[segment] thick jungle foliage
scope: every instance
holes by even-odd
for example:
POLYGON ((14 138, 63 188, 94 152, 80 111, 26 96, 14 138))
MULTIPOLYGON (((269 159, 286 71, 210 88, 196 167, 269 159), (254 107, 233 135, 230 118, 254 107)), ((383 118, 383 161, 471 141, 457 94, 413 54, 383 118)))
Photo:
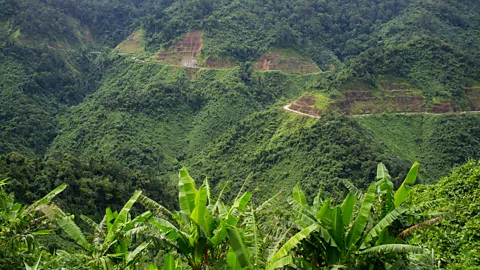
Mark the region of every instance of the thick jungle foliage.
POLYGON ((415 211, 415 223, 423 222, 421 227, 414 227, 408 232, 409 242, 415 244, 420 244, 434 250, 435 260, 441 261, 441 266, 447 269, 477 269, 480 264, 479 250, 480 240, 480 204, 478 198, 480 194, 479 186, 480 182, 480 168, 478 161, 470 160, 465 165, 455 168, 450 176, 444 178, 434 185, 423 185, 415 187, 410 195, 409 201, 413 204, 420 204, 426 201, 436 201, 429 209, 420 208, 415 211))

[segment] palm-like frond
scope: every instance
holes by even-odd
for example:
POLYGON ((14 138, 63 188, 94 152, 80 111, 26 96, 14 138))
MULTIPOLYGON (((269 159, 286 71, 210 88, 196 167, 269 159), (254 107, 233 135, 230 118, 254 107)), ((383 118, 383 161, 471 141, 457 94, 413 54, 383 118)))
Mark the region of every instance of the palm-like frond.
POLYGON ((314 224, 302 230, 290 238, 275 254, 270 261, 266 268, 269 269, 279 260, 288 255, 289 252, 294 248, 304 239, 308 237, 311 233, 319 228, 319 224, 314 224))
POLYGON ((144 242, 139 245, 131 252, 130 252, 127 254, 126 263, 127 266, 133 265, 138 258, 145 250, 150 244, 150 242, 144 242))
POLYGON ((92 228, 92 229, 97 230, 99 226, 97 223, 88 217, 84 215, 80 215, 80 218, 92 228))
POLYGON ((138 197, 138 202, 144 206, 144 207, 152 212, 154 216, 164 218, 166 218, 172 221, 172 222, 176 222, 176 219, 173 213, 163 206, 155 201, 146 196, 142 194, 138 197))
POLYGON ((29 214, 33 212, 34 211, 38 210, 38 207, 50 203, 53 198, 64 190, 67 186, 66 184, 62 184, 50 192, 42 198, 29 205, 22 214, 24 216, 29 214))
POLYGON ((362 246, 366 246, 373 238, 379 236, 380 233, 389 226, 399 217, 405 212, 409 209, 405 206, 400 206, 389 213, 372 228, 365 237, 362 243, 362 246))
POLYGON ((291 205, 296 217, 298 224, 304 228, 309 226, 317 222, 317 217, 316 219, 315 214, 310 211, 310 209, 304 206, 292 198, 287 198, 287 202, 291 205))
POLYGON ((424 251, 421 247, 404 244, 383 244, 385 245, 376 246, 366 249, 365 250, 360 252, 360 254, 375 255, 381 255, 391 253, 395 253, 399 254, 404 253, 421 253, 424 251))
POLYGON ((395 200, 395 206, 397 207, 399 206, 407 199, 409 190, 411 189, 411 185, 415 183, 417 176, 419 168, 419 163, 415 162, 409 171, 409 172, 406 177, 402 184, 397 191, 396 191, 394 196, 395 200))
POLYGON ((341 183, 348 189, 350 193, 354 194, 358 201, 359 199, 359 201, 363 200, 363 192, 359 189, 352 183, 349 181, 345 179, 341 179, 341 183))
POLYGON ((260 212, 267 208, 271 207, 274 201, 278 199, 278 198, 281 193, 281 191, 279 192, 264 202, 259 206, 255 208, 255 212, 260 212))
POLYGON ((141 194, 143 192, 141 191, 136 191, 133 196, 129 199, 115 219, 105 238, 104 243, 109 243, 113 241, 114 240, 116 235, 118 234, 120 229, 127 221, 129 213, 133 205, 137 200, 141 194))

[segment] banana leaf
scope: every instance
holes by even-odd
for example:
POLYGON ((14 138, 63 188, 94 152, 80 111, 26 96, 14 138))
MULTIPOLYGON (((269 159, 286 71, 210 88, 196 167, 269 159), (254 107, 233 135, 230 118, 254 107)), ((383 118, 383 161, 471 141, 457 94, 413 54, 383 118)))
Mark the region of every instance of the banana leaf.
POLYGON ((179 173, 179 197, 180 211, 188 215, 190 215, 195 207, 195 199, 197 191, 196 188, 195 183, 191 177, 190 177, 186 168, 182 168, 179 173))
POLYGON ((409 192, 411 188, 409 185, 413 185, 415 183, 418 173, 419 167, 419 163, 415 162, 409 171, 409 172, 406 177, 402 184, 399 188, 395 193, 394 198, 396 207, 400 206, 407 198, 409 192))
POLYGON ((349 251, 355 243, 356 244, 361 237, 367 224, 372 206, 375 200, 376 183, 371 183, 367 192, 364 198, 362 205, 358 214, 347 236, 346 243, 346 247, 349 251))

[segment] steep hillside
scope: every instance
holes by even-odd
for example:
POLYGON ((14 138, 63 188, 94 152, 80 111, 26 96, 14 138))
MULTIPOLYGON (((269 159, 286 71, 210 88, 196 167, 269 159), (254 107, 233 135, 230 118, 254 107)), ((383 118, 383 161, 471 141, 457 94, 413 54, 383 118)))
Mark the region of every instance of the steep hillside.
POLYGON ((393 155, 396 155, 405 160, 421 162, 423 178, 429 181, 433 181, 447 175, 452 167, 463 164, 470 158, 479 158, 480 144, 480 115, 476 114, 465 114, 455 115, 451 114, 441 115, 432 115, 384 115, 360 117, 356 118, 360 125, 365 129, 367 136, 373 139, 387 151, 393 155))
MULTIPOLYGON (((77 4, 68 1, 28 2, 16 0, 1 3, 3 18, 0 23, 2 72, 0 79, 2 90, 0 153, 18 151, 29 156, 62 157, 64 153, 71 153, 85 160, 91 157, 101 157, 151 174, 172 175, 181 164, 195 164, 193 157, 217 151, 215 145, 239 126, 259 123, 242 123, 259 115, 266 117, 290 103, 297 110, 319 115, 421 112, 443 113, 476 110, 480 107, 478 43, 478 4, 450 0, 442 1, 391 0, 385 1, 259 1, 145 1, 141 3, 121 0, 114 3, 94 0, 77 4)), ((459 136, 462 143, 457 154, 439 160, 433 153, 423 157, 412 154, 385 135, 375 133, 371 127, 379 127, 385 122, 377 117, 338 121, 345 125, 361 122, 351 130, 358 130, 358 140, 372 146, 371 157, 389 153, 403 162, 418 158, 427 163, 426 172, 438 171, 442 176, 455 163, 476 155, 468 147, 476 150, 476 128, 464 130, 465 135, 456 135, 454 121, 476 125, 476 116, 426 117, 414 125, 426 130, 408 141, 425 142, 424 154, 437 145, 434 136, 426 136, 437 125, 446 125, 448 138, 459 136), (374 147, 376 139, 381 139, 389 147, 374 147)), ((345 135, 328 144, 342 145, 350 135, 345 135)), ((354 173, 338 174, 342 177, 356 177, 362 170, 360 165, 354 173)), ((286 123, 275 113, 272 120, 280 127, 286 123)), ((225 153, 225 163, 239 157, 225 153)), ((256 171, 254 163, 244 171, 256 171)), ((264 146, 252 142, 251 149, 264 146)), ((329 125, 322 119, 316 125, 329 125)), ((437 148, 446 153, 453 149, 437 148)), ((392 122, 394 135, 397 127, 392 122)))
POLYGON ((103 65, 105 73, 97 91, 81 104, 71 108, 65 116, 60 118, 59 132, 48 154, 58 158, 66 152, 88 159, 91 155, 120 163, 131 168, 140 168, 152 173, 175 173, 184 157, 185 153, 198 154, 208 143, 222 134, 231 126, 254 112, 260 111, 283 97, 292 98, 298 95, 302 87, 309 78, 275 72, 247 74, 238 69, 226 70, 199 70, 189 75, 189 69, 139 61, 112 54, 106 59, 97 58, 97 65, 103 65))

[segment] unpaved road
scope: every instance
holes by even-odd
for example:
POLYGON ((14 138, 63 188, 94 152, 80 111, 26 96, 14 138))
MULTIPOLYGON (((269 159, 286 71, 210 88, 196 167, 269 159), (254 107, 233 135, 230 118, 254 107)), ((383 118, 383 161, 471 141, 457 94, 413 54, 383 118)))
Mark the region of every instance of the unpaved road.
MULTIPOLYGON (((412 112, 392 113, 388 113, 386 114, 405 115, 417 115, 438 114, 446 114, 450 113, 455 114, 476 114, 480 113, 480 111, 463 111, 461 112, 455 112, 439 113, 419 112, 412 112)), ((313 118, 320 118, 320 116, 307 114, 307 113, 300 112, 289 108, 291 104, 289 104, 284 106, 283 105, 283 109, 300 115, 307 116, 313 118)), ((360 117, 365 116, 378 115, 376 114, 355 114, 349 116, 360 117)))
POLYGON ((291 103, 287 105, 282 108, 288 111, 294 112, 294 113, 313 118, 320 118, 320 116, 312 115, 304 113, 291 109, 290 108, 291 103))

